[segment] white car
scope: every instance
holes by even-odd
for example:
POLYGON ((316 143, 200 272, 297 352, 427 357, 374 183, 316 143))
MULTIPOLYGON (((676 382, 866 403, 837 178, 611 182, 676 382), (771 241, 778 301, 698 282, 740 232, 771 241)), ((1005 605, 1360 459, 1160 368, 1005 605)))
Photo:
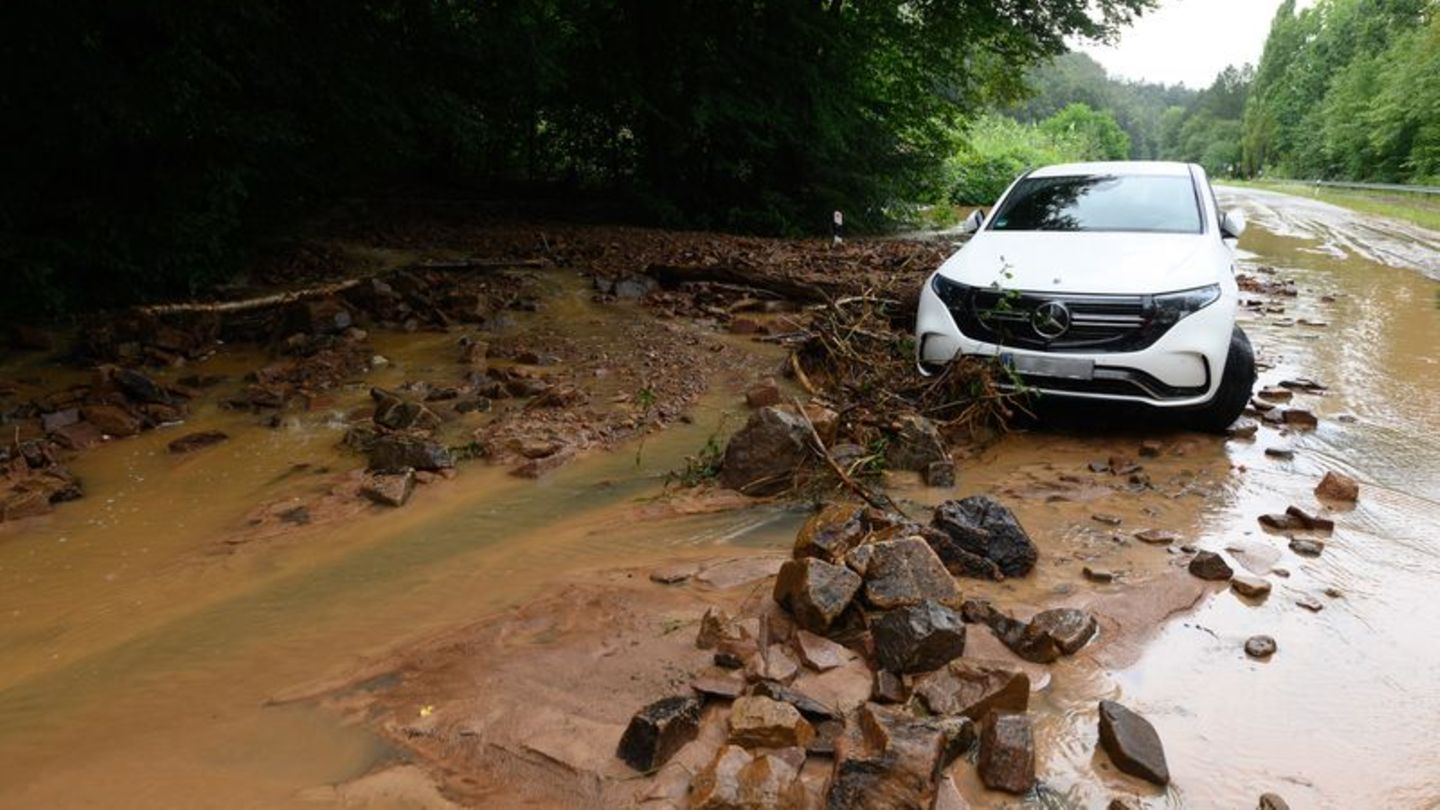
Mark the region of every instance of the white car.
POLYGON ((921 373, 933 376, 961 355, 1000 357, 1025 387, 1052 396, 1131 402, 1187 412, 1187 422, 1202 430, 1224 430, 1241 414, 1249 400, 1256 376, 1252 347, 1236 323, 1238 289, 1235 277, 1235 244, 1246 224, 1238 212, 1222 213, 1202 167, 1165 161, 1061 164, 1029 172, 1012 183, 987 218, 977 210, 963 225, 974 236, 929 278, 921 294, 916 323, 916 354, 921 373))

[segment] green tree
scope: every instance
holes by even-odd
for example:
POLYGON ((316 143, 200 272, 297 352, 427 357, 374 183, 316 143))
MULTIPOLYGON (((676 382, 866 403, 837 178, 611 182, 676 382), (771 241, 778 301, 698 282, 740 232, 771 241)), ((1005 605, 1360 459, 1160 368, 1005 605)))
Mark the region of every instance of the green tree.
POLYGON ((1130 150, 1130 139, 1110 113, 1095 110, 1083 103, 1072 103, 1041 123, 1041 129, 1053 137, 1071 137, 1083 144, 1083 158, 1095 160, 1122 160, 1128 157, 1130 150))

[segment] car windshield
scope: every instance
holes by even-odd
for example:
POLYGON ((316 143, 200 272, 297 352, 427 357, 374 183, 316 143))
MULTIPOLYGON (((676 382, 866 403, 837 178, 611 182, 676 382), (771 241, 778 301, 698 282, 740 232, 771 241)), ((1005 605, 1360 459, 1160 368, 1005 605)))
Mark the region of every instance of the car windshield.
POLYGON ((991 220, 991 229, 1003 231, 1122 231, 1198 233, 1202 230, 1200 213, 1193 184, 1189 176, 1139 175, 1085 175, 1078 176, 1031 177, 1021 180, 991 220))

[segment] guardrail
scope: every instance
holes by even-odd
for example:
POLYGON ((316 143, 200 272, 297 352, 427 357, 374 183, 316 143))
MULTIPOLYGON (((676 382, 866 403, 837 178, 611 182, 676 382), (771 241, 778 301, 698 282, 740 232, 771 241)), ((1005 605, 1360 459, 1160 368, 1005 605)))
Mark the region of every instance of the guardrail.
POLYGON ((1345 189, 1406 193, 1440 196, 1440 187, 1395 184, 1313 180, 1309 181, 1285 179, 1274 179, 1262 178, 1260 182, 1311 187, 1321 187, 1345 189))

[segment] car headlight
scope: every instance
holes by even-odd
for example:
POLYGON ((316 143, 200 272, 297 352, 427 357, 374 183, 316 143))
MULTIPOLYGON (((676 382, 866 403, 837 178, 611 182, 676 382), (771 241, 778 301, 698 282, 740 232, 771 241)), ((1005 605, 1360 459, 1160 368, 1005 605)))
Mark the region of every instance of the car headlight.
POLYGON ((1154 325, 1163 328, 1172 326, 1188 315, 1195 313, 1217 301, 1221 296, 1220 286, 1216 284, 1173 293, 1153 296, 1154 314, 1154 325))

